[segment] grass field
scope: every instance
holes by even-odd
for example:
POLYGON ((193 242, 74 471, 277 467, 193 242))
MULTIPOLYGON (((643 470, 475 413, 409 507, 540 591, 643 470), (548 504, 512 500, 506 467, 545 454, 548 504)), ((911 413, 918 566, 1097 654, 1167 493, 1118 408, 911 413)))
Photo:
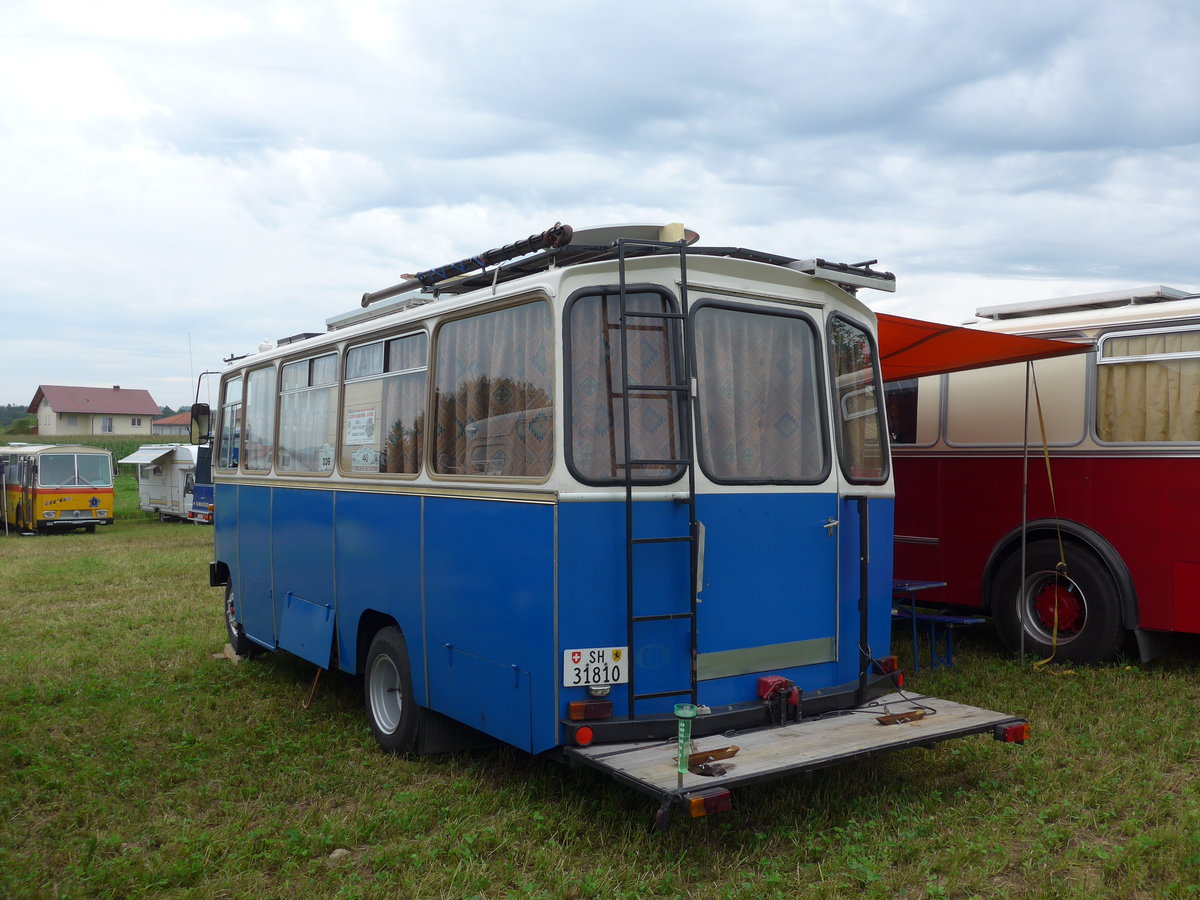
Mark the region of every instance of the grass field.
POLYGON ((360 688, 350 678, 324 677, 310 708, 302 708, 315 674, 312 666, 281 653, 242 663, 213 658, 225 645, 219 592, 206 586, 211 529, 130 516, 94 535, 0 538, 0 896, 395 897, 1185 897, 1200 891, 1200 787, 1194 777, 1200 754, 1200 651, 1185 642, 1171 657, 1149 664, 1034 674, 1000 652, 986 629, 968 633, 957 643, 956 666, 908 682, 921 691, 1026 716, 1034 723, 1034 739, 1022 748, 975 737, 736 791, 734 811, 700 820, 681 819, 666 834, 650 834, 651 801, 594 773, 502 749, 411 759, 377 753, 361 712, 360 688))

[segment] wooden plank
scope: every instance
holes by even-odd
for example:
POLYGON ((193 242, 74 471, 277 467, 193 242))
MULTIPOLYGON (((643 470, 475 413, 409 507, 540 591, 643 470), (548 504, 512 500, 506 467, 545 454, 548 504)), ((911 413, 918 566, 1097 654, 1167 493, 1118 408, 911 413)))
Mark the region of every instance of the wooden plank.
MULTIPOLYGON (((716 735, 693 741, 692 755, 721 749, 734 740, 740 749, 736 756, 721 763, 726 774, 709 777, 688 773, 683 776, 683 793, 823 767, 839 760, 991 730, 997 724, 1014 721, 1013 716, 937 698, 915 696, 909 699, 893 693, 855 711, 729 735, 716 735), (887 725, 879 723, 879 717, 900 715, 927 706, 922 717, 887 725)), ((570 748, 568 753, 655 794, 678 792, 677 743, 673 740, 662 742, 639 742, 570 748)))

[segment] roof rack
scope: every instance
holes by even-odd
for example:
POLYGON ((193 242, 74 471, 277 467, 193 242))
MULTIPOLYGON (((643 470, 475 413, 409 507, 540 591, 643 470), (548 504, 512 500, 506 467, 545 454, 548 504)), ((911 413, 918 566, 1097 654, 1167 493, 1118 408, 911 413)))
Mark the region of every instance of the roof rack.
POLYGON ((834 263, 818 258, 806 260, 737 247, 693 247, 700 235, 678 223, 666 225, 629 224, 576 230, 557 222, 552 228, 508 245, 409 276, 396 285, 363 294, 360 309, 332 317, 325 323, 331 331, 421 304, 442 294, 459 294, 504 283, 553 268, 614 259, 623 253, 625 259, 680 252, 681 243, 689 255, 716 256, 753 261, 793 269, 832 282, 853 294, 862 287, 895 292, 895 275, 870 268, 877 260, 848 264, 834 263))
POLYGON ((1196 298, 1197 294, 1161 285, 1152 285, 1138 288, 1129 288, 1086 294, 1029 301, 978 308, 975 313, 977 317, 995 320, 1034 317, 1058 313, 1123 307, 1196 298))
POLYGON ((895 292, 895 275, 890 272, 880 272, 870 268, 878 263, 877 259, 851 264, 832 263, 819 258, 788 263, 788 267, 829 281, 844 287, 852 293, 859 287, 866 287, 889 292, 895 292))

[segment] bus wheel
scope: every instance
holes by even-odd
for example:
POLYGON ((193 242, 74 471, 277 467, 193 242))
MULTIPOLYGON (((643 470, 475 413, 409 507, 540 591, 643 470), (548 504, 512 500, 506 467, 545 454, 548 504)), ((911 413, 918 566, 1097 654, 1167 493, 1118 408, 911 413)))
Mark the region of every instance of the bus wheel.
POLYGON ((1115 658, 1124 638, 1118 590, 1106 567, 1094 553, 1074 543, 1065 543, 1063 551, 1067 565, 1065 574, 1056 570, 1060 559, 1058 540, 1041 540, 1029 543, 1026 555, 1026 577, 1021 584, 1021 555, 1019 547, 1000 565, 993 583, 991 605, 998 633, 1011 650, 1018 650, 1023 627, 1026 647, 1032 653, 1049 656, 1053 650, 1055 658, 1081 663, 1101 663, 1115 658))
POLYGON ((224 606, 228 642, 238 656, 249 658, 257 656, 263 652, 264 648, 247 638, 241 624, 237 619, 235 597, 232 584, 226 586, 224 606))
POLYGON ((373 637, 368 654, 365 673, 364 690, 368 718, 376 740, 385 753, 404 754, 412 751, 416 743, 419 710, 414 700, 408 652, 404 638, 399 628, 391 626, 382 629, 373 637))

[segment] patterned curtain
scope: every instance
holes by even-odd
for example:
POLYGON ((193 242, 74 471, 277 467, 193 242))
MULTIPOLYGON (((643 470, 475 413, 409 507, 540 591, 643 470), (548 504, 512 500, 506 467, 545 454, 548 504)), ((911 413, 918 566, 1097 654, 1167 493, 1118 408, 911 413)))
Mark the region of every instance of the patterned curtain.
POLYGON ((520 477, 534 477, 549 474, 553 464, 553 330, 549 304, 537 302, 446 323, 439 331, 436 343, 434 471, 444 474, 520 477))
MULTIPOLYGON (((571 449, 573 466, 589 483, 612 483, 624 480, 624 397, 621 390, 622 359, 619 323, 620 303, 617 293, 586 295, 573 302, 570 315, 571 389, 571 449)), ((633 459, 674 459, 680 455, 677 434, 678 397, 668 392, 639 392, 630 397, 630 442, 633 459)), ((627 330, 630 384, 670 384, 676 380, 674 349, 678 344, 678 328, 673 319, 633 318, 627 330)), ((627 310, 667 312, 667 299, 656 292, 626 295, 627 310)), ((679 467, 637 465, 633 476, 635 481, 663 481, 679 476, 679 467)))
POLYGON ((806 319, 704 305, 694 315, 699 402, 698 432, 703 468, 714 478, 729 480, 802 482, 819 480, 825 468, 813 328, 806 319))

